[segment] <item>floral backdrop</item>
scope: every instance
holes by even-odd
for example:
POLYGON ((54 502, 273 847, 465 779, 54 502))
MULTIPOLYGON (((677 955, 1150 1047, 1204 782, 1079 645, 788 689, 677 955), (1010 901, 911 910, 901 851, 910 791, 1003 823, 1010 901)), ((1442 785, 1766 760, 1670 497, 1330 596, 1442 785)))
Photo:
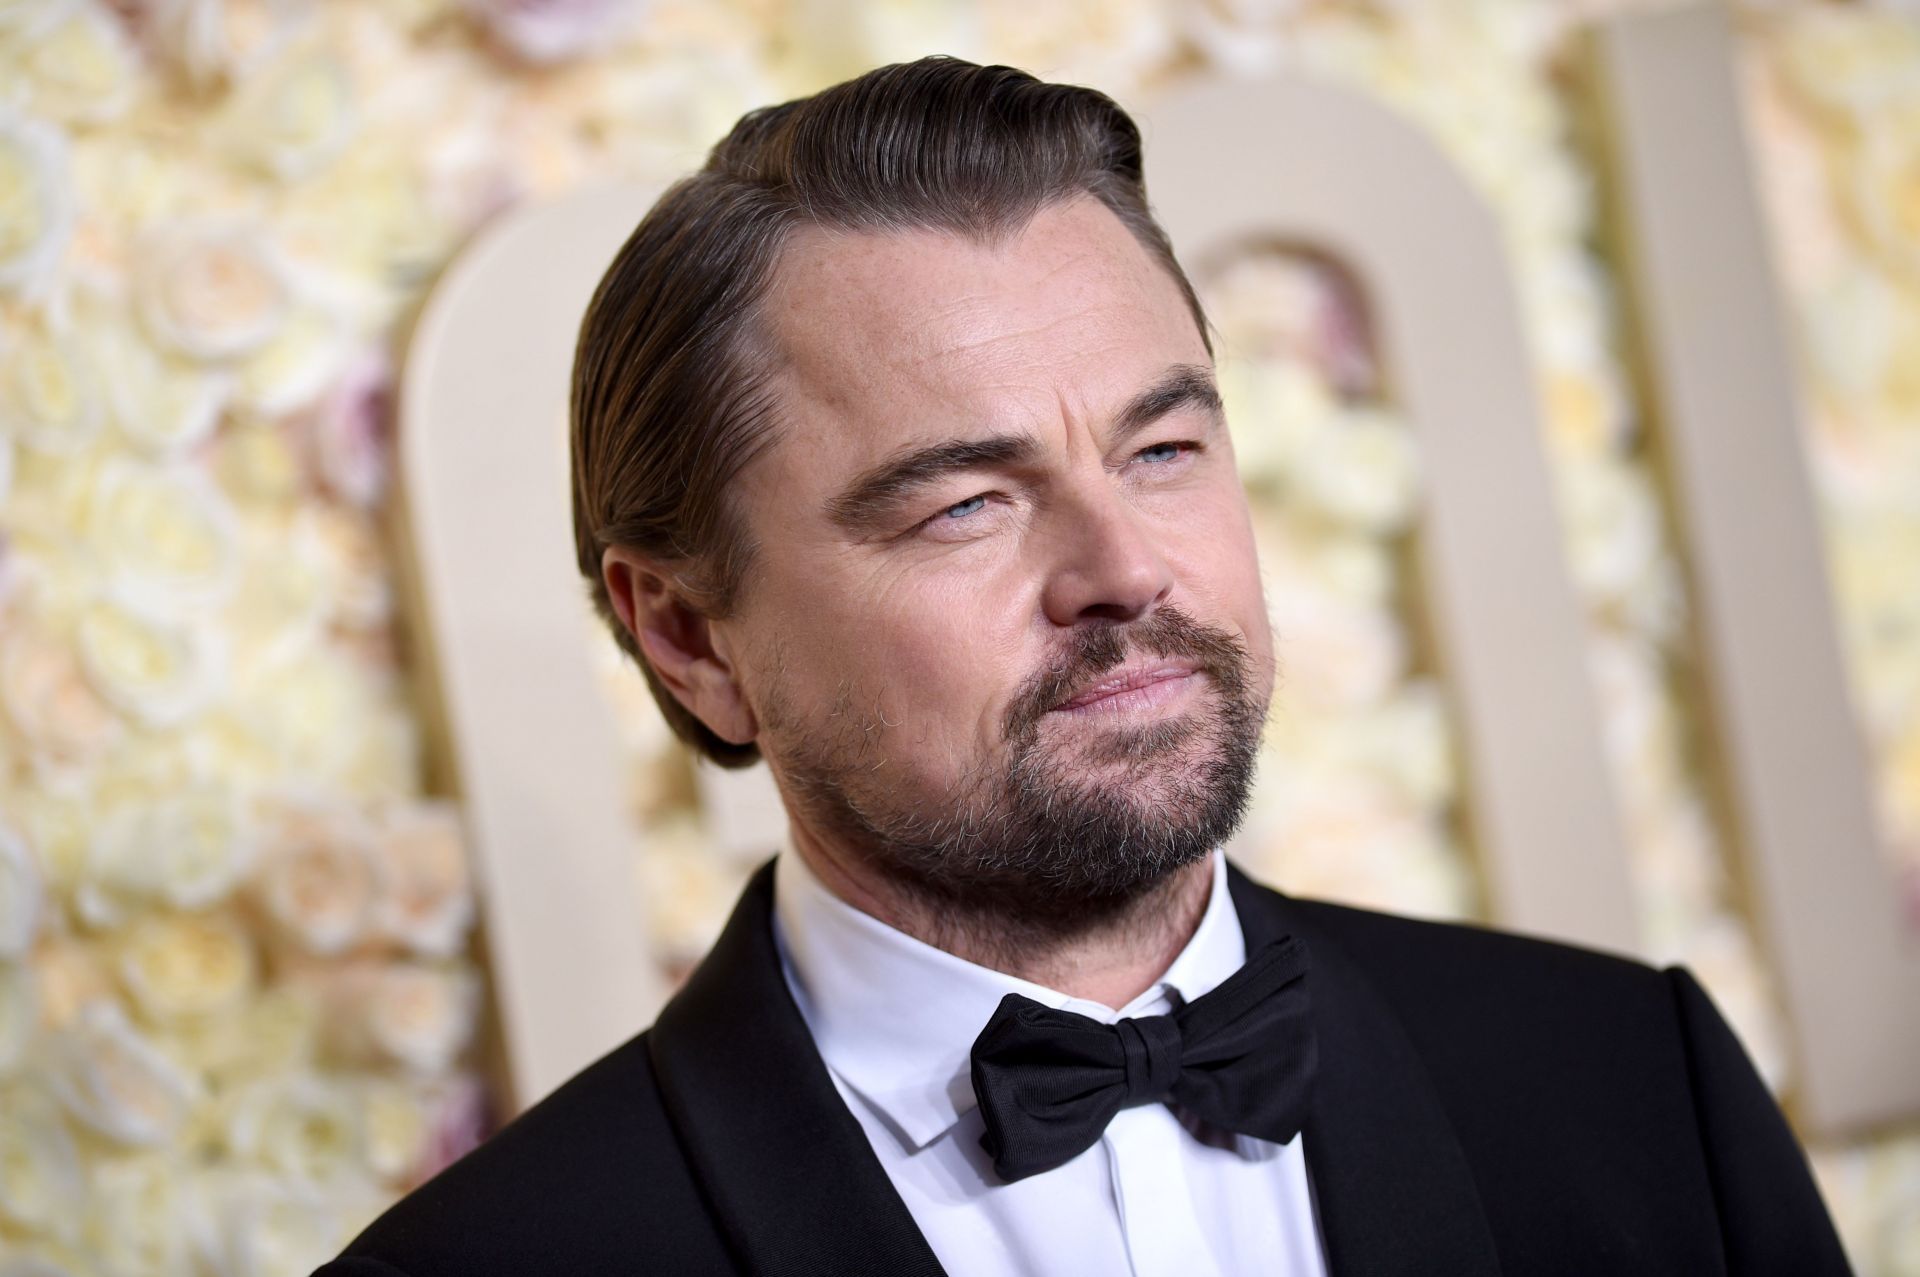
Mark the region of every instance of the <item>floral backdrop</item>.
MULTIPOLYGON (((427 794, 408 638, 395 620, 387 503, 393 371, 424 288, 481 224, 505 209, 611 172, 661 179, 683 172, 741 111, 900 57, 942 50, 1096 84, 1134 103, 1197 76, 1305 68, 1382 97, 1430 132, 1504 218, 1536 359, 1570 568, 1587 607, 1591 669, 1631 840, 1646 949, 1701 975, 1776 1089, 1793 1086, 1778 1000, 1730 884, 1729 850, 1705 800, 1684 591, 1624 368, 1613 272, 1594 246, 1595 176, 1575 141, 1568 38, 1600 0, 1059 0, 651 0, 0 0, 0 1274, 303 1274, 391 1200, 472 1145, 497 1119, 476 1043, 485 983, 458 807, 427 794)), ((1418 624, 1410 539, 1421 484, 1417 435, 1397 413, 1368 331, 1366 299, 1339 265, 1297 248, 1252 245, 1195 271, 1222 333, 1224 387, 1251 496, 1287 675, 1240 856, 1286 888, 1442 918, 1478 915, 1445 684, 1418 624)), ((1874 747, 1889 867, 1920 910, 1920 282, 1920 14, 1894 6, 1755 4, 1740 10, 1744 82, 1809 393, 1808 438, 1861 725, 1874 747)), ((639 907, 669 972, 705 950, 746 867, 708 852, 693 768, 602 641, 631 766, 639 907)), ((1813 1150, 1821 1184, 1862 1273, 1920 1275, 1920 1128, 1813 1150)))

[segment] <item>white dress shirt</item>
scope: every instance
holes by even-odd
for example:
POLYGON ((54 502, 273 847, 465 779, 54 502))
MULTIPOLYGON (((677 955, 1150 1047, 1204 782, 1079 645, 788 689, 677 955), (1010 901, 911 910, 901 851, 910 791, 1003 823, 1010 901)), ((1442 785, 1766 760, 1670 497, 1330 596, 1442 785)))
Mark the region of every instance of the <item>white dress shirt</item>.
POLYGON ((933 948, 850 906, 827 889, 790 848, 776 857, 774 930, 785 976, 833 1080, 941 1265, 955 1276, 1133 1274, 1137 1277, 1325 1276, 1300 1134, 1284 1146, 1211 1128, 1160 1103, 1121 1109, 1096 1145, 1055 1169, 1005 1185, 978 1144, 984 1128, 970 1084, 970 1046, 1007 991, 1100 1020, 1165 1014, 1213 989, 1245 962, 1245 943, 1220 852, 1214 852, 1211 900, 1193 937, 1155 985, 1118 1011, 995 971, 933 948))

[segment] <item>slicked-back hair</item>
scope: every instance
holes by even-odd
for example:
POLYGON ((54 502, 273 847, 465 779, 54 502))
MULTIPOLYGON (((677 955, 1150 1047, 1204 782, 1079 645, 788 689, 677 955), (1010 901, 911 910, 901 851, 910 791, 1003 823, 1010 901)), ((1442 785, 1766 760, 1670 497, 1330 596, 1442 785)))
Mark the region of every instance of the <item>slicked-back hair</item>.
POLYGON ((682 597, 709 619, 728 615, 749 572, 755 550, 746 519, 732 500, 733 480, 769 443, 778 415, 768 388, 771 345, 757 315, 788 234, 800 225, 869 233, 932 229, 991 243, 1021 231, 1042 208, 1082 195, 1099 200, 1176 279, 1206 342, 1208 329, 1199 301, 1147 206, 1138 127, 1114 101, 1091 88, 1043 82, 1018 69, 934 57, 883 67, 801 99, 749 112, 712 150, 703 168, 669 188, 636 227, 599 283, 583 318, 574 359, 570 411, 572 506, 578 563, 597 611, 638 664, 674 733, 721 766, 747 766, 760 756, 756 745, 724 742, 667 691, 614 611, 602 574, 602 556, 610 545, 630 548, 667 566, 682 597))

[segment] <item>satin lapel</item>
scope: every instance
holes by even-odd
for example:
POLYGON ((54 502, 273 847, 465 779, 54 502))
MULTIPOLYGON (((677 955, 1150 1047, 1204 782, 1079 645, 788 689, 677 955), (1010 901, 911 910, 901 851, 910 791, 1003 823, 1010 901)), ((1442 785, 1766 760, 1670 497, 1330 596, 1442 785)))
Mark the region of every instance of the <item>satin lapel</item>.
POLYGON ((1358 1277, 1409 1273, 1498 1274, 1498 1259, 1470 1169, 1428 1075, 1392 1011, 1346 952, 1281 894, 1255 883, 1230 863, 1229 886, 1250 950, 1290 934, 1302 937, 1310 948, 1308 983, 1318 1047, 1312 1108, 1304 1129, 1305 1149, 1331 1277, 1358 1277))
POLYGON ((755 873, 713 949, 662 1011, 648 1039, 666 1108, 736 1256, 749 1273, 795 1277, 807 1274, 937 1275, 942 1269, 830 1079, 782 976, 771 927, 772 862, 755 873))

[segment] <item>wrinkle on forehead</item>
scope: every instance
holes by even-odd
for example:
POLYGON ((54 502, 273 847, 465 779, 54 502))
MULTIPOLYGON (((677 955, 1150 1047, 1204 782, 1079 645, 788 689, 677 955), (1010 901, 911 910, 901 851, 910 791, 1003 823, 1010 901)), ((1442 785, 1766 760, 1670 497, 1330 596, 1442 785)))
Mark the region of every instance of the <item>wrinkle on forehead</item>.
POLYGON ((781 351, 781 393, 834 412, 947 405, 979 414, 999 391, 1017 391, 1028 412, 1052 404, 1067 388, 1055 386, 1055 372, 1070 376, 1099 360, 1123 358, 1129 343, 1151 342, 1174 354, 1205 355, 1176 282, 1112 213, 1095 200, 1084 198, 1044 209, 1021 233, 989 244, 950 232, 931 230, 835 234, 802 227, 789 243, 766 304, 767 328, 781 351))

